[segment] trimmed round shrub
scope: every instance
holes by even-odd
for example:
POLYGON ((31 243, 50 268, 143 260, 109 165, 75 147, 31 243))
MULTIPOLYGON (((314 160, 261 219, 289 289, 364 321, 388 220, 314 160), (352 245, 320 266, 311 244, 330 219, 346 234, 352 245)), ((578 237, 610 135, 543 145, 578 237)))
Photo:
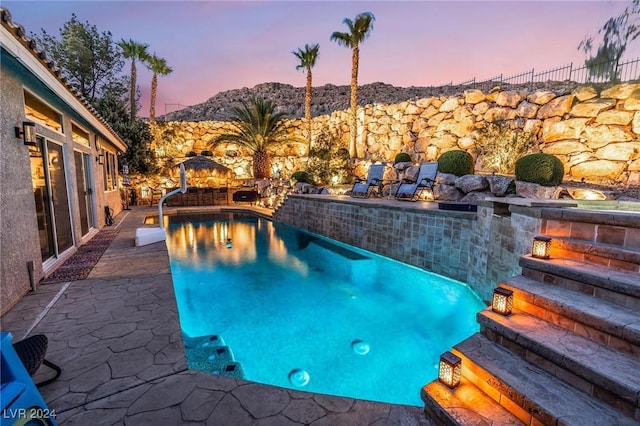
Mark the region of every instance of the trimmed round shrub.
POLYGON ((442 173, 449 173, 457 176, 461 176, 474 173, 474 161, 472 156, 467 152, 463 150, 453 150, 443 153, 438 159, 438 171, 442 173))
POLYGON ((411 156, 407 153, 403 152, 399 152, 395 157, 394 162, 394 164, 405 162, 411 162, 411 156))
POLYGON ((521 181, 539 184, 543 186, 555 186, 561 184, 564 176, 564 167, 561 161, 553 155, 542 153, 536 153, 523 156, 515 162, 515 174, 516 180, 521 181))
POLYGON ((313 184, 313 181, 311 177, 308 172, 304 171, 297 171, 293 173, 291 177, 297 182, 299 182, 313 184))

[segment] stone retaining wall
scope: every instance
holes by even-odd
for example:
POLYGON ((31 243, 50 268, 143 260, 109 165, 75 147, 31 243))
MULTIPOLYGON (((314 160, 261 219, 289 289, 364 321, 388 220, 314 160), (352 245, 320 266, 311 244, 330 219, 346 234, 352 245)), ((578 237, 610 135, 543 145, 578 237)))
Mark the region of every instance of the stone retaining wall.
MULTIPOLYGON (((463 149, 478 157, 479 131, 489 123, 505 121, 511 129, 529 133, 535 139, 531 151, 541 151, 558 156, 565 166, 566 179, 602 183, 614 182, 640 186, 640 84, 623 83, 598 92, 593 86, 582 86, 567 94, 539 91, 531 92, 494 89, 487 93, 470 89, 460 96, 424 98, 392 105, 374 104, 359 108, 357 148, 359 160, 354 163, 356 175, 365 175, 369 164, 375 161, 392 161, 398 152, 408 152, 415 162, 432 161, 448 150, 463 149)), ((214 160, 231 168, 237 178, 251 178, 251 156, 242 148, 229 143, 211 147, 210 142, 229 125, 224 122, 162 122, 154 129, 155 139, 153 147, 162 163, 172 164, 183 160, 188 151, 212 150, 214 160)), ((308 151, 306 144, 306 130, 302 119, 289 120, 290 143, 273 150, 273 169, 287 179, 296 170, 303 169, 308 151)), ((312 124, 313 144, 329 143, 333 146, 349 147, 348 111, 336 111, 331 114, 314 117, 312 124)), ((476 158, 476 171, 491 173, 485 166, 482 158, 476 158)))

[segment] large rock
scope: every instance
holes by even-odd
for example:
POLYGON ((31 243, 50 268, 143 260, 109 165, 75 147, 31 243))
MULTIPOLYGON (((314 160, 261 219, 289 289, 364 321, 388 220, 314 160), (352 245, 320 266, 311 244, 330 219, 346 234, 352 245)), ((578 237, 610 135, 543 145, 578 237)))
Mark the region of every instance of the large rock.
POLYGON ((478 201, 483 200, 490 197, 493 197, 493 193, 486 191, 482 192, 472 192, 465 195, 460 201, 466 203, 476 205, 478 204, 478 201))
POLYGON ((582 102, 588 100, 592 99, 597 97, 597 92, 595 88, 591 86, 580 86, 574 93, 578 101, 582 102))
POLYGON ((489 184, 489 188, 492 194, 498 197, 502 197, 506 196, 507 191, 509 187, 514 180, 513 178, 501 175, 489 175, 485 177, 489 184))
POLYGON ((573 118, 557 122, 557 119, 548 119, 543 122, 541 137, 541 142, 545 143, 569 139, 579 139, 581 134, 585 129, 588 118, 573 118))
POLYGON ((572 154, 589 151, 590 152, 592 151, 589 147, 578 140, 574 139, 575 140, 567 140, 550 143, 545 144, 542 151, 547 154, 559 155, 563 155, 572 154))
POLYGON ((604 160, 595 160, 581 163, 576 165, 571 168, 571 176, 578 179, 598 177, 612 179, 618 179, 624 170, 626 165, 626 162, 604 160))
POLYGON ((546 187, 538 184, 527 182, 519 181, 515 181, 516 187, 516 196, 524 198, 557 199, 563 189, 559 186, 554 186, 546 187))
POLYGON ((433 189, 434 193, 434 199, 442 201, 459 201, 464 197, 464 193, 459 190, 455 186, 442 184, 436 184, 433 189))
POLYGON ((585 128, 584 136, 585 136, 588 145, 592 148, 599 148, 613 142, 627 142, 636 139, 635 135, 621 127, 608 125, 601 125, 597 126, 589 126, 585 128))
POLYGON ((636 140, 631 142, 613 143, 607 145, 597 150, 594 156, 599 159, 606 160, 621 161, 634 160, 640 158, 640 142, 636 140))
POLYGON ((615 99, 594 99, 584 102, 578 103, 571 109, 570 114, 573 117, 595 117, 603 111, 609 110, 615 107, 616 103, 615 99))
POLYGON ((596 119, 596 123, 601 124, 605 124, 620 125, 625 126, 630 124, 634 117, 634 113, 629 111, 613 110, 604 111, 599 114, 596 119))
POLYGON ((437 125, 437 131, 446 131, 450 132, 459 137, 465 136, 473 129, 474 125, 474 121, 470 117, 466 117, 459 121, 451 120, 444 120, 437 125))
POLYGON ((459 105, 458 98, 453 97, 448 99, 440 106, 439 111, 442 112, 449 112, 455 110, 458 106, 459 105))
POLYGON ((626 99, 630 97, 634 91, 640 88, 640 84, 622 83, 605 90, 601 91, 601 97, 603 98, 626 99))
POLYGON ((518 105, 523 98, 523 96, 516 92, 510 91, 500 92, 496 100, 496 104, 500 106, 505 106, 509 107, 514 108, 518 105))
POLYGON ((538 114, 538 118, 543 119, 553 117, 561 117, 570 111, 573 104, 574 99, 574 95, 567 95, 552 99, 551 101, 545 104, 539 109, 538 114))
POLYGON ((477 191, 483 191, 489 188, 489 184, 487 180, 484 176, 478 175, 465 175, 458 178, 455 183, 456 187, 466 194, 470 192, 477 191))
POLYGON ((464 92, 464 99, 466 104, 477 104, 484 101, 486 98, 486 96, 482 91, 475 89, 471 90, 468 90, 464 92))
POLYGON ((516 107, 516 114, 518 117, 529 118, 535 118, 537 114, 539 107, 536 105, 527 101, 523 101, 516 107))
POLYGON ((547 103, 558 96, 554 93, 549 91, 537 91, 527 96, 528 101, 538 105, 543 105, 547 103))
POLYGON ((438 173, 436 177, 436 182, 437 184, 441 184, 455 186, 455 183, 458 178, 459 177, 455 175, 450 173, 444 173, 438 172, 438 173))
POLYGON ((640 89, 635 89, 631 94, 624 102, 624 109, 632 111, 635 111, 640 110, 640 89))

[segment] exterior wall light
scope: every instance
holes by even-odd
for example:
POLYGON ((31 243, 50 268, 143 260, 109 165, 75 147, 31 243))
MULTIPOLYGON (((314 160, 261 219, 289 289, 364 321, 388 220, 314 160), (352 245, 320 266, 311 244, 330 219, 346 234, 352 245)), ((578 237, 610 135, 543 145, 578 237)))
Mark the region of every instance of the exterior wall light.
POLYGON ((550 237, 540 236, 536 236, 533 241, 532 248, 532 256, 536 258, 545 259, 549 259, 550 255, 551 247, 551 243, 552 239, 550 237))
POLYGON ((22 128, 18 127, 15 127, 15 135, 17 139, 22 139, 25 145, 35 146, 37 144, 36 137, 36 124, 33 122, 26 121, 22 123, 22 128))
POLYGON ((461 373, 461 358, 448 351, 440 356, 438 380, 450 388, 454 388, 459 385, 461 373))
POLYGON ((513 301, 513 291, 500 287, 494 289, 492 301, 492 311, 502 315, 507 316, 512 313, 513 301))
POLYGON ((100 153, 96 158, 96 162, 101 165, 104 165, 104 161, 105 155, 102 153, 100 153))

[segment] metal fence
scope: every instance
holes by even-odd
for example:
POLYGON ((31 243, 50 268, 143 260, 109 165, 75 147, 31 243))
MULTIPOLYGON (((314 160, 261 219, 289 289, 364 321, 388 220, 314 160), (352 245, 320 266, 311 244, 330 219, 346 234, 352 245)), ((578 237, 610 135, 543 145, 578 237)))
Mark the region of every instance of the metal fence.
MULTIPOLYGON (((528 71, 506 77, 502 74, 478 81, 474 78, 465 81, 457 84, 456 86, 467 86, 476 87, 488 84, 503 83, 524 85, 552 81, 570 81, 578 83, 604 83, 612 81, 626 82, 640 79, 640 58, 638 58, 622 62, 611 61, 596 64, 589 68, 585 65, 574 67, 573 63, 563 66, 539 72, 536 72, 534 68, 528 71)), ((454 86, 453 82, 449 82, 446 86, 454 86)))

